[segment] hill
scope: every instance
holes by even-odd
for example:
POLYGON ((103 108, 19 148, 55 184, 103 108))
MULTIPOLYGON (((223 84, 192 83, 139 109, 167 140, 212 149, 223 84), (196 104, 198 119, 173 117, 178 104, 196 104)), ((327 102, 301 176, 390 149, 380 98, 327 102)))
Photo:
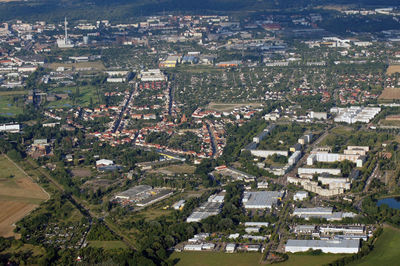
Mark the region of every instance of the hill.
POLYGON ((263 10, 274 11, 295 10, 299 11, 299 8, 309 8, 326 5, 339 5, 380 6, 396 5, 398 0, 335 0, 331 1, 325 0, 285 0, 281 1, 267 0, 248 0, 244 1, 236 0, 204 0, 200 1, 190 0, 97 0, 90 1, 80 0, 41 0, 19 1, 0 1, 0 18, 7 20, 15 19, 34 20, 60 21, 65 15, 72 19, 109 19, 115 21, 125 21, 141 15, 152 15, 163 12, 194 13, 200 13, 204 14, 208 13, 246 11, 259 11, 263 10))

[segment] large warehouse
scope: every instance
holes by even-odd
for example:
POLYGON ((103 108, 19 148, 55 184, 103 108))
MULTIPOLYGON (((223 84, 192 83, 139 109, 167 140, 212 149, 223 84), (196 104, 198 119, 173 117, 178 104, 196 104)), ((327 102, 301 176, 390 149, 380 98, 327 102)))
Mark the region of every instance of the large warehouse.
POLYGON ((244 194, 242 202, 243 202, 245 208, 250 209, 259 209, 272 208, 272 206, 277 204, 279 199, 280 201, 284 195, 284 192, 276 191, 267 191, 249 192, 245 191, 244 194))
POLYGON ((360 240, 289 240, 285 246, 285 252, 293 252, 291 253, 300 252, 304 252, 310 250, 320 250, 325 253, 334 253, 338 254, 347 253, 357 253, 360 248, 360 240))
POLYGON ((117 199, 127 200, 131 200, 136 197, 137 197, 142 194, 151 190, 152 188, 151 186, 145 185, 140 185, 131 188, 125 191, 121 192, 114 197, 117 199))

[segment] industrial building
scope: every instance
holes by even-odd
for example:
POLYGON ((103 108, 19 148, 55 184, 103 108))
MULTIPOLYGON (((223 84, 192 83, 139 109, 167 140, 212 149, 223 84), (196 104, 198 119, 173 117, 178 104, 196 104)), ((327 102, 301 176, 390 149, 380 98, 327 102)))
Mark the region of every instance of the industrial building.
POLYGON ((269 223, 267 222, 246 222, 244 223, 245 227, 268 227, 269 225, 269 223))
POLYGON ((150 69, 146 71, 141 71, 138 77, 142 82, 148 82, 161 81, 165 81, 167 80, 166 76, 162 73, 160 69, 150 69))
POLYGON ((246 227, 245 230, 246 233, 259 233, 260 231, 260 227, 246 227))
POLYGON ((276 191, 267 191, 249 192, 245 191, 244 194, 242 201, 245 208, 248 209, 263 209, 267 208, 271 209, 274 205, 277 205, 278 201, 281 200, 284 195, 284 192, 276 191))
POLYGON ((325 253, 343 254, 346 253, 357 253, 360 249, 360 240, 295 240, 289 239, 285 246, 285 252, 290 252, 294 253, 297 252, 305 252, 309 250, 320 250, 325 253))
POLYGON ((188 239, 189 244, 190 243, 194 243, 203 242, 211 235, 208 233, 201 233, 194 235, 193 238, 188 239))
POLYGON ((304 191, 299 191, 293 196, 293 200, 297 201, 301 201, 307 198, 308 196, 308 192, 304 191))
POLYGON ((313 208, 295 208, 293 213, 292 216, 296 216, 300 218, 305 218, 303 219, 308 220, 311 218, 318 218, 325 219, 328 221, 339 221, 343 219, 344 218, 353 218, 357 215, 356 214, 351 212, 333 212, 333 208, 331 207, 317 207, 313 208))
POLYGON ((330 112, 336 114, 336 116, 334 120, 336 122, 341 122, 351 124, 359 122, 364 123, 368 123, 381 111, 381 107, 366 107, 352 106, 348 108, 342 108, 334 107, 330 109, 330 112))
POLYGON ((323 120, 327 120, 327 113, 325 112, 317 112, 311 111, 310 114, 310 118, 313 119, 323 120))
POLYGON ((0 125, 0 132, 4 132, 17 133, 20 131, 20 125, 18 124, 2 124, 4 125, 0 125))
POLYGON ((242 180, 246 182, 251 182, 257 179, 256 178, 256 177, 247 173, 244 172, 231 167, 228 167, 224 165, 223 166, 219 166, 215 168, 215 173, 217 173, 221 174, 225 176, 228 176, 234 179, 235 180, 242 180))
POLYGON ((170 196, 175 192, 169 189, 154 189, 150 191, 147 191, 144 196, 136 201, 136 205, 142 207, 148 206, 153 204, 164 199, 169 197, 170 196))
POLYGON ((185 200, 181 200, 179 201, 174 204, 173 204, 172 208, 174 208, 176 210, 182 210, 184 206, 186 201, 185 200))
POLYGON ((213 250, 215 248, 215 244, 211 243, 204 243, 202 244, 188 244, 184 246, 184 250, 187 251, 196 251, 209 250, 213 250))
POLYGON ((164 60, 160 62, 159 67, 164 68, 175 68, 177 64, 181 63, 181 56, 175 55, 170 55, 164 60))
POLYGON ((129 200, 131 200, 151 190, 152 188, 151 186, 145 185, 140 185, 131 188, 125 191, 121 192, 115 196, 116 199, 129 200))
POLYGON ((221 194, 215 194, 210 196, 207 201, 197 208, 194 211, 186 220, 186 222, 190 223, 191 222, 199 222, 203 219, 207 218, 207 217, 219 214, 221 210, 223 204, 224 198, 224 193, 219 193, 221 194))
POLYGON ((338 225, 328 225, 324 226, 320 226, 319 231, 324 234, 328 234, 341 233, 354 235, 355 234, 365 234, 365 227, 364 225, 356 226, 352 226, 344 225, 346 226, 338 225))
POLYGON ((228 243, 225 248, 226 253, 234 253, 236 250, 236 244, 234 243, 228 243))
POLYGON ((97 160, 96 163, 96 167, 107 166, 115 165, 113 164, 115 163, 111 160, 105 159, 99 159, 101 160, 97 160))
POLYGON ((298 225, 293 228, 294 233, 299 234, 310 234, 312 233, 316 230, 316 226, 314 225, 298 225))

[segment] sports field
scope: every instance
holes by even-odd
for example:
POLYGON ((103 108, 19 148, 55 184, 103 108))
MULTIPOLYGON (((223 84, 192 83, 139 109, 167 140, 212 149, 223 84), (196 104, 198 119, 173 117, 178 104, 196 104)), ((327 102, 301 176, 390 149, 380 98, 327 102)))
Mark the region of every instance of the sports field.
POLYGON ((377 240, 371 253, 362 259, 351 264, 350 265, 374 266, 379 265, 400 265, 400 254, 399 250, 400 244, 400 229, 390 227, 386 226, 381 236, 377 240))
POLYGON ((37 184, 33 182, 31 178, 25 174, 23 170, 19 168, 5 156, 1 154, 0 159, 0 217, 0 236, 9 237, 14 236, 13 230, 14 228, 14 223, 18 221, 34 209, 44 200, 48 199, 49 195, 37 184))
MULTIPOLYGON (((262 253, 240 253, 228 254, 220 252, 182 252, 178 253, 176 252, 171 255, 171 259, 175 260, 177 266, 184 266, 188 265, 195 266, 201 266, 205 265, 210 266, 240 266, 263 265, 259 263, 262 256, 262 253)), ((342 255, 331 255, 333 254, 315 256, 309 255, 302 255, 290 254, 288 260, 282 263, 273 264, 279 266, 314 266, 325 265, 344 256, 342 255)))

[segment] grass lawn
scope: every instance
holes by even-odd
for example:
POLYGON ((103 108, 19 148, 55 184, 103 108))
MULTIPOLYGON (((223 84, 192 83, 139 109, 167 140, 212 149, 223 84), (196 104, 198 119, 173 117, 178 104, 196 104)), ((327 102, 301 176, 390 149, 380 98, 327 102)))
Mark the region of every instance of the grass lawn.
POLYGON ((24 95, 28 94, 28 91, 0 91, 0 96, 4 96, 17 95, 24 95))
POLYGON ((195 167, 187 164, 183 164, 181 165, 171 165, 166 167, 160 168, 171 172, 177 174, 185 174, 185 173, 189 174, 193 174, 195 170, 195 167))
POLYGON ((25 244, 21 246, 19 245, 14 245, 14 243, 11 247, 1 253, 0 254, 4 253, 21 254, 25 252, 28 252, 32 254, 32 256, 40 256, 45 254, 45 248, 39 246, 35 246, 30 244, 25 244))
POLYGON ((276 264, 276 265, 283 266, 315 266, 324 265, 332 262, 338 259, 343 257, 343 255, 333 254, 326 254, 314 256, 310 255, 304 255, 290 254, 288 260, 284 262, 276 264))
POLYGON ((0 95, 0 116, 14 116, 22 113, 23 111, 23 107, 21 106, 16 106, 16 103, 13 102, 13 96, 9 95, 5 96, 0 95))
POLYGON ((365 257, 360 260, 355 262, 350 265, 394 265, 399 265, 400 261, 400 254, 399 250, 400 244, 400 230, 395 228, 389 227, 385 227, 383 232, 381 236, 377 240, 374 247, 373 251, 365 257))
MULTIPOLYGON (((99 103, 98 100, 97 90, 96 87, 87 85, 89 86, 79 86, 79 96, 74 104, 72 97, 68 97, 67 99, 61 99, 56 101, 48 102, 46 106, 50 108, 68 108, 72 106, 76 106, 87 107, 90 105, 90 100, 92 97, 93 104, 96 105, 99 103)), ((72 86, 74 87, 64 87, 56 88, 51 91, 53 93, 61 93, 74 94, 76 91, 77 86, 72 86)), ((100 92, 101 95, 104 92, 100 92)))
POLYGON ((400 121, 396 121, 383 119, 379 121, 379 124, 385 126, 400 126, 400 121))
POLYGON ((125 249, 127 248, 126 244, 122 241, 116 240, 118 241, 89 241, 89 246, 98 248, 109 249, 118 249, 120 248, 125 249))
POLYGON ((228 254, 220 252, 182 252, 178 253, 176 252, 171 255, 170 259, 176 260, 177 264, 183 266, 187 265, 196 266, 205 266, 203 265, 212 266, 222 266, 226 265, 233 266, 258 265, 262 255, 261 253, 242 253, 228 254))
MULTIPOLYGON (((205 265, 210 266, 216 265, 214 266, 234 266, 261 265, 260 262, 262 255, 261 253, 242 253, 228 254, 220 252, 182 252, 178 253, 176 252, 171 255, 170 259, 176 259, 177 265, 182 265, 201 266, 205 265)), ((282 263, 274 264, 281 266, 314 266, 323 265, 332 262, 337 259, 342 257, 344 255, 332 255, 334 254, 313 256, 309 255, 302 255, 290 254, 288 260, 282 263)))

